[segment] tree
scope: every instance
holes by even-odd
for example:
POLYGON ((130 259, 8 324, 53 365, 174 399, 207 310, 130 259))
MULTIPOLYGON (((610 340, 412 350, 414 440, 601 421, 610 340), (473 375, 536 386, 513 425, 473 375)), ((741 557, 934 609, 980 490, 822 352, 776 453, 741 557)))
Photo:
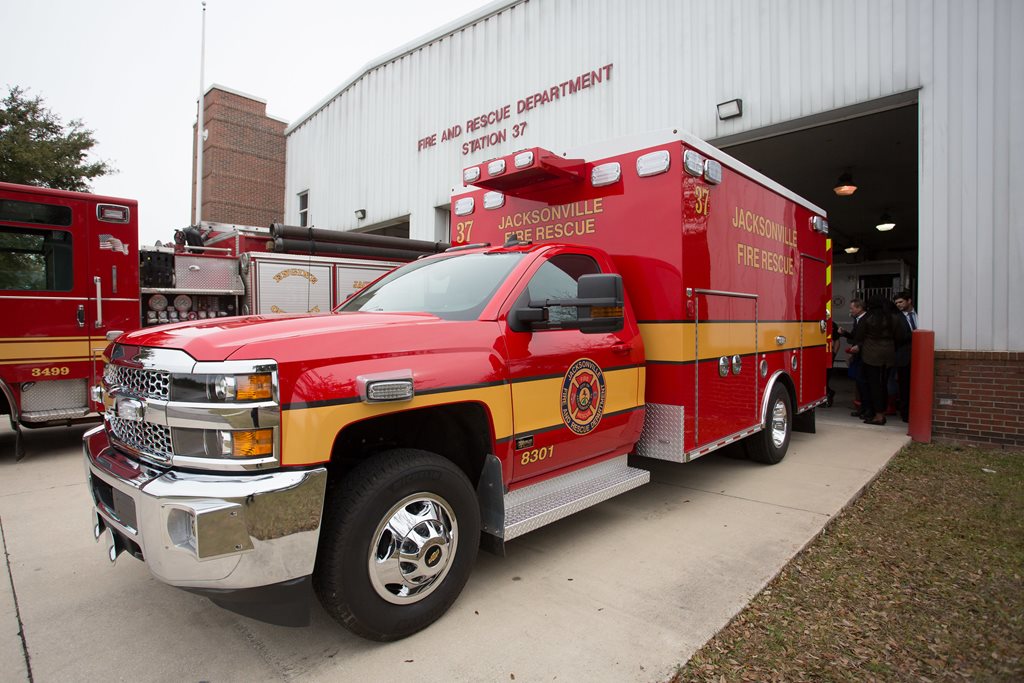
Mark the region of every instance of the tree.
POLYGON ((87 162, 86 155, 96 144, 92 131, 86 128, 80 120, 72 120, 65 126, 59 117, 48 109, 40 96, 29 97, 24 89, 13 85, 0 103, 0 181, 77 191, 89 191, 88 181, 117 171, 104 161, 87 162))

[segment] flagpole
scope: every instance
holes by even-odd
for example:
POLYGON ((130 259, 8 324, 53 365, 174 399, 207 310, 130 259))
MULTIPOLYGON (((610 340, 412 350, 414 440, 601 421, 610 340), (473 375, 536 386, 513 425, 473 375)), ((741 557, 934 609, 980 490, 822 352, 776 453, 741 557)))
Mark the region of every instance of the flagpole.
POLYGON ((196 164, 195 225, 201 228, 202 214, 203 160, 204 126, 204 97, 205 33, 206 3, 205 0, 202 3, 202 31, 199 87, 198 110, 198 120, 196 134, 197 159, 196 164))

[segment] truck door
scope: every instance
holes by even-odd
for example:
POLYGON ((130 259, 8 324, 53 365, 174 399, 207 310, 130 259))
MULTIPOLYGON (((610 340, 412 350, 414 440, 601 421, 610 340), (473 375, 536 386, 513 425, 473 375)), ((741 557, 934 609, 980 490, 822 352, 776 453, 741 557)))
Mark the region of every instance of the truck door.
POLYGON ((67 419, 83 416, 87 405, 86 390, 90 373, 89 332, 86 319, 89 294, 89 276, 86 250, 88 202, 63 196, 53 196, 0 188, 0 312, 4 331, 0 338, 0 376, 7 396, 22 421, 42 423, 52 419, 67 419))
MULTIPOLYGON (((638 438, 642 423, 640 374, 642 355, 642 344, 636 322, 628 315, 624 327, 619 332, 590 334, 571 329, 541 330, 530 332, 507 331, 509 365, 512 390, 515 448, 513 480, 522 480, 614 452, 624 452, 638 438)), ((575 298, 579 276, 602 272, 597 261, 588 255, 565 252, 546 260, 532 274, 515 301, 575 298)), ((551 319, 576 316, 576 308, 564 307, 550 310, 551 319)))
POLYGON ((727 293, 697 290, 699 300, 698 311, 703 312, 703 320, 699 314, 696 324, 696 428, 695 441, 697 445, 714 444, 727 437, 756 425, 760 420, 757 397, 757 299, 755 295, 727 293))
MULTIPOLYGON (((93 358, 98 360, 107 344, 106 333, 113 330, 126 331, 137 329, 140 325, 139 262, 137 216, 137 206, 98 202, 85 216, 90 229, 83 249, 88 255, 88 284, 89 298, 86 326, 90 336, 90 346, 93 358)), ((92 377, 90 383, 95 384, 99 378, 92 377)), ((93 370, 102 371, 98 362, 93 370)))
POLYGON ((826 396, 826 374, 831 362, 831 358, 826 347, 826 334, 829 323, 826 314, 828 295, 826 270, 827 264, 816 257, 801 254, 800 306, 801 330, 798 393, 798 409, 826 396))

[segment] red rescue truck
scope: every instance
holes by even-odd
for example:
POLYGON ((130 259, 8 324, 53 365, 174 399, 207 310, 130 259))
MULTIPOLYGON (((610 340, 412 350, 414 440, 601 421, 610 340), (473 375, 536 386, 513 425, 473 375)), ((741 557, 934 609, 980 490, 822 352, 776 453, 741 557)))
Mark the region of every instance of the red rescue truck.
POLYGON ((170 325, 124 335, 111 345, 102 387, 106 421, 84 437, 97 538, 106 537, 111 561, 125 551, 146 562, 155 576, 236 611, 276 623, 306 624, 311 587, 330 614, 356 633, 375 640, 401 639, 438 619, 459 596, 480 546, 499 552, 515 537, 648 482, 644 457, 686 462, 742 438, 750 458, 772 464, 784 458, 794 426, 813 431, 813 408, 825 401, 830 288, 827 225, 823 211, 698 139, 674 132, 557 155, 537 147, 465 169, 464 182, 474 188, 453 197, 452 249, 405 264, 362 290, 331 314, 216 319, 170 325))

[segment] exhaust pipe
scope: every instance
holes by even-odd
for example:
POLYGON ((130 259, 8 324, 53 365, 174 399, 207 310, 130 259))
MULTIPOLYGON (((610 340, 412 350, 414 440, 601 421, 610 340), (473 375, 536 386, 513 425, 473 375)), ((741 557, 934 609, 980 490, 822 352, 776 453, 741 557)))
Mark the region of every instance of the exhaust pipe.
POLYGON ((270 226, 271 234, 275 238, 312 242, 318 245, 327 243, 356 245, 414 252, 420 255, 427 253, 441 253, 451 246, 449 243, 428 241, 347 231, 284 225, 276 222, 270 226))
POLYGON ((378 247, 332 242, 322 242, 313 240, 291 239, 278 237, 273 240, 275 252, 284 253, 307 252, 321 255, 362 256, 392 260, 411 261, 428 254, 428 252, 378 247))

